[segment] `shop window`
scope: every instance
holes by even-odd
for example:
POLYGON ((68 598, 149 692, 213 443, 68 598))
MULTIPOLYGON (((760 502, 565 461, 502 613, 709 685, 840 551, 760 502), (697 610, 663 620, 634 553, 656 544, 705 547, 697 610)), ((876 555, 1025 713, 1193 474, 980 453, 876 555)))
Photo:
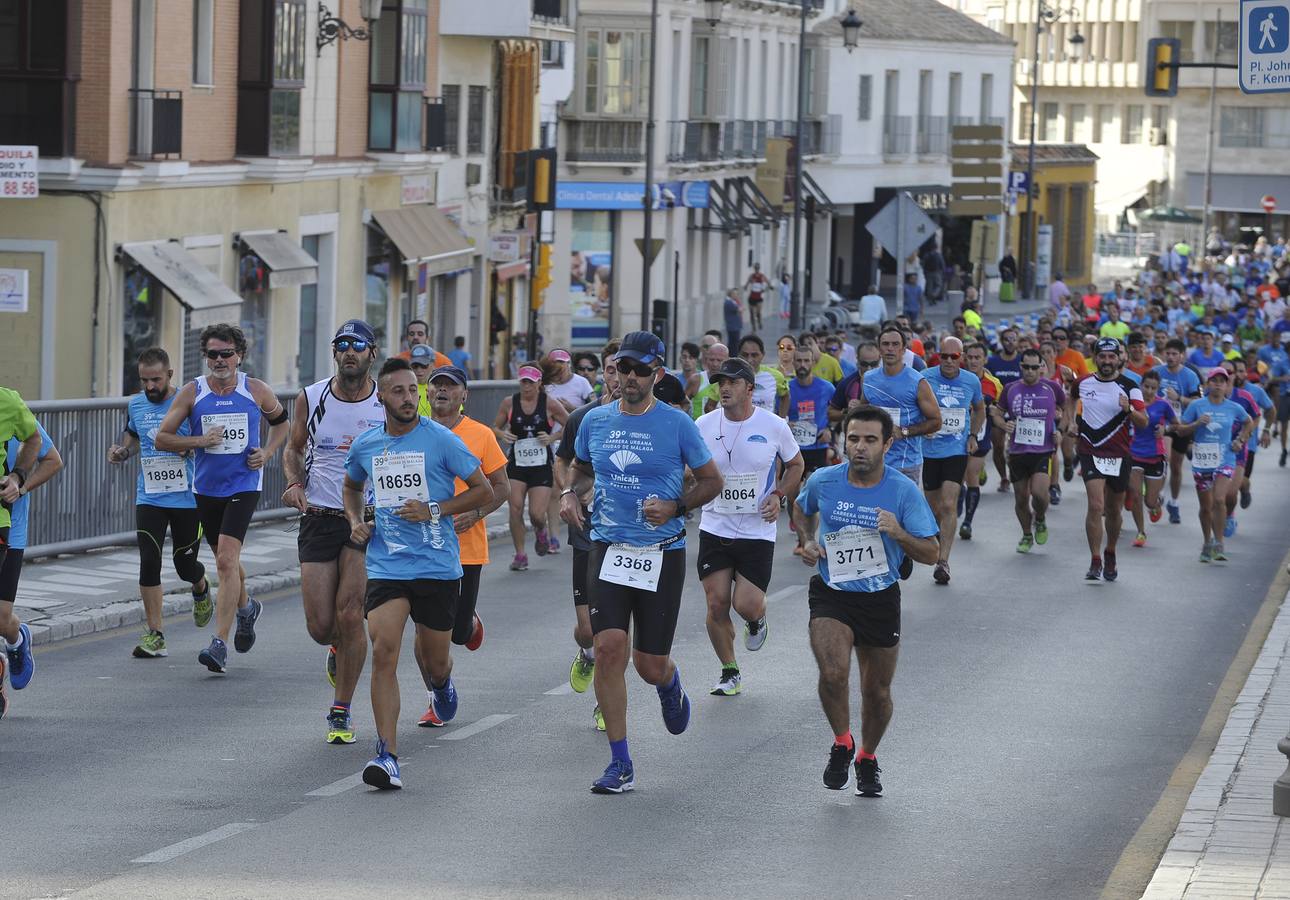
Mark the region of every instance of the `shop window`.
POLYGON ((238 293, 242 297, 240 326, 249 345, 240 367, 243 372, 266 382, 270 381, 268 368, 269 324, 270 300, 269 269, 255 253, 244 252, 239 260, 238 275, 238 293))
POLYGON ((364 318, 375 334, 378 353, 378 365, 387 350, 389 302, 390 297, 393 249, 388 241, 375 228, 367 228, 367 256, 364 299, 364 318))
MULTIPOLYGON (((301 386, 311 384, 318 379, 317 351, 318 335, 318 283, 313 283, 299 286, 299 307, 297 368, 298 382, 301 386)), ((320 237, 316 235, 303 236, 301 242, 302 248, 314 259, 320 259, 320 237)))
POLYGON ((128 395, 138 392, 141 388, 138 372, 137 358, 143 350, 161 344, 161 306, 164 293, 160 283, 141 266, 132 263, 125 269, 123 316, 123 371, 122 394, 128 395))

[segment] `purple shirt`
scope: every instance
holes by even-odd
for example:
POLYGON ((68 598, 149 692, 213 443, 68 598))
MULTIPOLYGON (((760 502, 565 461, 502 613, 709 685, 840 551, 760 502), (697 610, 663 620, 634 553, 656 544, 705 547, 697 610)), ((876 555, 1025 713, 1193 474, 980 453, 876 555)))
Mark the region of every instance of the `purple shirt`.
POLYGON ((1027 385, 1021 379, 1007 384, 999 404, 1007 417, 1016 423, 1016 429, 1009 439, 1008 450, 1009 454, 1039 454, 1050 453, 1055 450, 1054 432, 1057 413, 1065 405, 1065 395, 1063 389, 1053 381, 1041 379, 1033 385, 1027 385))

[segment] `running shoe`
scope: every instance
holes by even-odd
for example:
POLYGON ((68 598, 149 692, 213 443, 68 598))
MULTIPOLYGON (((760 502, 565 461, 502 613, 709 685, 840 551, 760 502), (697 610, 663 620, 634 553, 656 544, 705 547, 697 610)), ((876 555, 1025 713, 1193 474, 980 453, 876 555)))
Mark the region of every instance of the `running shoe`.
POLYGON ((985 486, 988 481, 988 473, 983 469, 980 473, 978 480, 979 483, 978 486, 985 486))
POLYGON ((327 679, 331 687, 336 687, 337 659, 337 653, 335 645, 328 646, 325 666, 327 679))
POLYGON ((420 718, 417 723, 418 727, 435 728, 444 727, 444 722, 439 719, 434 710, 432 698, 428 703, 427 709, 420 718))
POLYGON ((537 529, 535 532, 535 551, 538 556, 545 556, 550 550, 550 539, 546 529, 537 529))
POLYGON ((1046 520, 1036 520, 1035 525, 1034 539, 1036 544, 1041 545, 1047 544, 1048 536, 1048 529, 1046 524, 1046 520))
POLYGON ((833 790, 843 790, 849 785, 851 776, 851 767, 855 754, 854 747, 835 743, 831 747, 828 761, 823 774, 823 781, 826 788, 833 790))
POLYGON ((362 773, 363 782, 382 790, 401 789, 402 784, 398 762, 396 757, 386 751, 386 745, 384 740, 379 740, 377 746, 377 754, 372 760, 368 762, 362 773))
POLYGON ((1005 478, 1001 479, 1000 483, 996 489, 998 493, 1009 493, 1009 480, 1005 478))
POLYGON ((22 644, 18 649, 10 648, 7 651, 10 683, 14 690, 22 690, 28 685, 34 673, 35 667, 31 634, 27 623, 20 623, 19 628, 22 644))
POLYGON ((1223 530, 1223 534, 1225 538, 1229 538, 1235 535, 1238 526, 1236 518, 1233 516, 1228 516, 1223 530))
POLYGON ((479 649, 484 640, 484 627, 480 618, 476 612, 473 616, 473 626, 470 636, 463 646, 469 651, 475 651, 479 649))
POLYGON ((200 652, 198 658, 199 663, 205 665, 211 672, 222 673, 226 672, 227 648, 226 643, 218 638, 212 638, 209 647, 200 652))
POLYGON ((7 711, 8 705, 8 697, 4 685, 4 678, 6 666, 4 655, 0 655, 0 719, 3 719, 7 711))
POLYGON ((344 707, 332 706, 327 717, 328 726, 327 743, 332 744, 353 744, 356 740, 350 711, 344 707))
POLYGON ((1108 550, 1104 552, 1104 559, 1103 580, 1110 582, 1114 582, 1118 577, 1118 571, 1116 558, 1116 554, 1108 550))
POLYGON ((164 638, 161 632, 149 630, 143 633, 138 643, 132 652, 133 658, 153 658, 164 657, 168 655, 164 638))
POLYGON ((1279 461, 1279 466, 1284 468, 1287 464, 1287 460, 1288 452, 1290 452, 1283 448, 1280 454, 1279 461))
POLYGON ((1063 480, 1066 482, 1072 482, 1074 475, 1074 462, 1065 462, 1063 468, 1063 480))
POLYGON ((948 561, 942 560, 937 562, 933 572, 933 577, 936 584, 943 585, 949 584, 950 579, 948 561))
POLYGON ((213 615, 214 605, 211 596, 209 579, 205 588, 200 594, 193 592, 193 618, 195 626, 200 629, 208 625, 213 615))
POLYGON ((716 696, 734 696, 741 693, 741 676, 738 669, 732 669, 722 668, 717 684, 711 689, 710 694, 716 696))
POLYGON ((765 615, 753 622, 746 622, 744 628, 744 638, 745 648, 752 653, 761 649, 768 637, 768 626, 765 615))
POLYGON ((913 560, 907 554, 902 560, 898 567, 898 573, 901 580, 906 580, 912 575, 913 569, 913 560))
POLYGON ((554 534, 550 534, 548 541, 548 552, 552 554, 558 553, 561 549, 561 544, 557 537, 554 534))
POLYGON ((592 794, 621 794, 634 789, 634 769, 630 762, 616 760, 612 760, 601 777, 595 781, 591 787, 592 794))
POLYGON ((1133 546, 1139 548, 1144 547, 1148 541, 1145 533, 1139 532, 1133 542, 1133 546))
POLYGON ((1169 517, 1169 522, 1176 525, 1181 523, 1180 510, 1179 506, 1175 503, 1169 502, 1165 504, 1169 517))
POLYGON ((972 538, 972 528, 970 524, 965 523, 960 526, 959 532, 959 536, 961 540, 970 541, 972 538))
POLYGON ((860 758, 855 761, 854 767, 856 775, 856 796, 875 797, 882 796, 882 785, 880 779, 881 769, 878 765, 876 758, 860 758))
POLYGON ((1055 484, 1050 485, 1049 496, 1050 505, 1055 506, 1060 505, 1062 498, 1061 490, 1059 486, 1055 484))
POLYGON ((1028 534, 1023 534, 1016 548, 1016 552, 1023 554, 1028 553, 1033 549, 1034 541, 1032 535, 1028 534))
POLYGON ((584 693, 593 681, 595 663, 594 659, 587 658, 583 649, 580 648, 571 666, 569 677, 569 684, 576 693, 584 693))
POLYGON ((450 721, 455 717, 458 707, 458 695, 451 677, 446 682, 442 687, 432 689, 431 704, 437 716, 445 723, 450 721))
POLYGON ((1211 552, 1212 559, 1216 562, 1225 561, 1229 560, 1225 553, 1225 548, 1223 542, 1215 540, 1212 545, 1211 552))
POLYGON ((1154 524, 1159 522, 1164 512, 1160 506, 1153 507, 1148 507, 1149 519, 1154 524))
POLYGON ((1085 576, 1085 580, 1095 581, 1101 579, 1103 570, 1102 562, 1099 560, 1093 560, 1085 576))
POLYGON ((1199 557, 1199 562, 1203 564, 1207 564, 1212 562, 1212 554, 1211 549, 1212 545, 1209 541, 1203 544, 1199 557))
POLYGON ((606 724, 603 714, 599 705, 597 704, 593 710, 593 719, 595 727, 598 732, 604 733, 606 730, 606 724))
POLYGON ((667 730, 674 735, 678 735, 684 732, 688 726, 691 709, 689 698, 680 682, 678 671, 675 681, 675 690, 668 688, 658 688, 662 714, 667 730))
POLYGON ((234 636, 234 649, 240 653, 248 653, 254 645, 256 640, 255 625, 261 615, 263 608, 261 603, 253 598, 249 598, 246 610, 238 609, 236 617, 236 630, 234 636))
POLYGON ((526 554, 518 553, 514 557, 510 567, 510 571, 527 571, 529 566, 528 558, 526 554))
POLYGON ((1241 509, 1248 509, 1252 503, 1252 496, 1248 487, 1242 487, 1239 492, 1240 496, 1239 501, 1239 505, 1241 509))

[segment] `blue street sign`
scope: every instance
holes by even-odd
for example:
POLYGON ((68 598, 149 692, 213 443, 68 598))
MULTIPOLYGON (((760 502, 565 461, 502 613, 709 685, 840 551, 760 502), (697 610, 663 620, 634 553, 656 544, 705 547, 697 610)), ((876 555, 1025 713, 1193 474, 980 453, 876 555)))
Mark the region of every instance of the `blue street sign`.
POLYGON ((1290 0, 1241 0, 1238 81, 1243 92, 1250 94, 1290 92, 1290 0))
POLYGON ((1029 189, 1028 172, 1024 171, 1010 171, 1007 191, 1018 194, 1027 194, 1029 189))

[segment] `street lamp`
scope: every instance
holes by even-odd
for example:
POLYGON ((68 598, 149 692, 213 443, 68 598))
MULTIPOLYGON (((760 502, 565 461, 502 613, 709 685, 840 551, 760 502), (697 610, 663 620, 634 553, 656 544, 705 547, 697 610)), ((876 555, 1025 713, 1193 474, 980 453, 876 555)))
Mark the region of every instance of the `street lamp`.
POLYGON ((709 25, 715 27, 721 20, 723 8, 725 0, 704 0, 705 8, 705 19, 709 25))
POLYGON ((367 24, 367 28, 353 28, 341 19, 332 15, 328 7, 320 1, 318 5, 318 33, 316 39, 317 53, 321 53, 322 48, 339 39, 345 40, 352 39, 363 41, 369 40, 371 35, 371 24, 380 19, 384 0, 360 0, 360 15, 367 24))
POLYGON ((858 43, 859 33, 862 26, 862 22, 853 9, 849 9, 846 15, 841 22, 843 33, 843 43, 849 54, 855 49, 858 43))
POLYGON ((1075 32, 1068 42, 1072 45, 1072 55, 1077 59, 1086 39, 1078 31, 1079 10, 1073 7, 1061 8, 1052 6, 1043 0, 1038 0, 1037 19, 1031 75, 1029 137, 1027 163, 1027 221, 1020 237, 1020 275, 1023 287, 1023 295, 1034 291, 1034 275, 1031 271, 1031 234, 1035 226, 1034 155, 1035 151, 1038 86, 1039 48, 1040 37, 1048 26, 1061 19, 1068 19, 1076 23, 1075 32))

